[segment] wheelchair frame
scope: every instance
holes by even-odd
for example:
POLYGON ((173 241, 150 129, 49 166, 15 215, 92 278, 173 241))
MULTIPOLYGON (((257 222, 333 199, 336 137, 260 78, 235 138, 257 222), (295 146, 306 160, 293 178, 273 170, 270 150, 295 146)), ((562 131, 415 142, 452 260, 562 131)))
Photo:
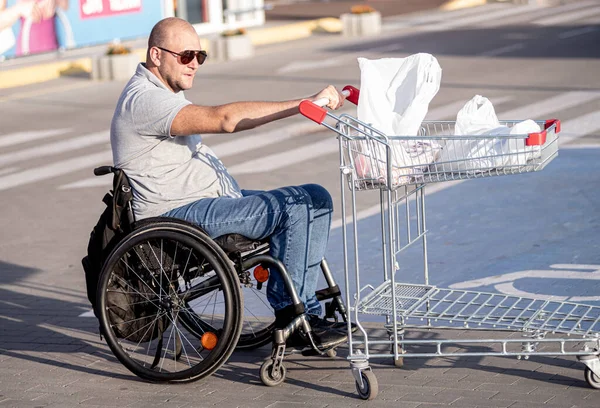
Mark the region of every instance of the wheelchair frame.
MULTIPOLYGON (((273 341, 272 355, 261 365, 260 378, 265 385, 274 386, 284 381, 286 372, 283 362, 287 338, 300 329, 311 347, 309 353, 335 355, 335 347, 323 348, 318 345, 300 299, 291 278, 282 262, 268 254, 269 246, 266 242, 254 241, 237 234, 227 235, 213 239, 199 226, 175 218, 155 217, 135 222, 130 200, 126 204, 127 218, 131 224, 124 229, 125 234, 114 247, 103 266, 97 293, 101 328, 109 346, 121 363, 136 375, 151 381, 184 382, 196 380, 211 374, 224 364, 235 349, 252 349, 273 341), (298 315, 284 328, 275 330, 274 323, 267 325, 256 339, 240 337, 243 320, 243 285, 253 285, 248 271, 260 265, 280 273, 298 315), (130 292, 157 314, 153 324, 161 317, 171 329, 166 348, 162 348, 164 332, 160 332, 154 355, 149 350, 154 337, 147 342, 146 361, 137 361, 133 356, 144 342, 140 342, 131 350, 125 350, 123 343, 127 341, 116 335, 115 313, 110 310, 109 297, 121 295, 110 284, 121 286, 121 292, 130 292), (204 345, 205 335, 213 327, 211 322, 205 322, 191 307, 191 302, 203 295, 223 296, 225 308, 232 316, 223 316, 223 323, 231 326, 218 329, 213 334, 217 340, 213 350, 204 345), (182 273, 174 255, 171 260, 171 271, 164 267, 162 260, 170 257, 163 249, 162 235, 176 241, 175 254, 179 245, 192 247, 200 245, 196 250, 204 253, 203 257, 213 259, 207 269, 204 263, 195 269, 197 276, 184 284, 187 262, 182 273), (190 356, 197 352, 197 364, 183 370, 167 371, 162 364, 177 366, 180 359, 187 360, 191 366, 190 356), (200 341, 201 346, 187 354, 184 346, 194 344, 182 335, 184 329, 200 341), (143 261, 139 254, 141 248, 151 251, 155 260, 161 264, 157 267, 152 259, 143 261), (212 273, 216 274, 191 289, 182 290, 193 281, 212 273), (160 238, 160 248, 155 244, 149 244, 160 238), (151 286, 155 289, 152 294, 146 293, 151 286), (187 296, 194 291, 196 298, 187 296), (199 354, 208 350, 206 356, 199 354), (173 342, 173 350, 168 349, 173 342)), ((332 300, 326 304, 326 318, 338 319, 337 314, 347 323, 347 314, 340 290, 324 258, 321 267, 328 288, 315 292, 319 301, 332 300)), ((121 188, 116 181, 119 176, 124 177, 123 171, 108 165, 93 170, 97 176, 114 173, 115 177, 114 189, 121 188)), ((137 319, 149 319, 143 311, 135 315, 137 319)), ((188 261, 193 253, 191 248, 188 261)), ((131 303, 130 308, 137 306, 131 303)))

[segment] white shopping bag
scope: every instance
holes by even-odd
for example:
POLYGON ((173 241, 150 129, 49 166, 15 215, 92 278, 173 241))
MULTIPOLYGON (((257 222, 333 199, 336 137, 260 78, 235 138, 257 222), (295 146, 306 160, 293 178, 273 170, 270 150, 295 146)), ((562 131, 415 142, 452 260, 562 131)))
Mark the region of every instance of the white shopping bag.
MULTIPOLYGON (((441 79, 441 68, 436 58, 429 54, 421 53, 404 58, 387 58, 376 60, 358 59, 361 72, 361 91, 357 112, 358 119, 370 125, 387 136, 416 136, 427 113, 430 102, 439 90, 441 79)), ((403 184, 409 181, 409 176, 426 169, 434 157, 430 151, 438 147, 427 142, 411 140, 394 141, 392 145, 393 152, 392 165, 394 184, 403 184)), ((383 179, 387 178, 387 165, 386 150, 383 144, 356 145, 355 160, 355 167, 359 178, 383 179)))
POLYGON ((492 104, 488 99, 480 95, 477 95, 464 105, 457 115, 455 127, 455 135, 481 135, 491 130, 500 126, 499 122, 492 104))
POLYGON ((525 146, 525 134, 541 131, 539 125, 531 120, 520 122, 511 127, 501 126, 495 112, 493 105, 487 98, 476 95, 459 111, 455 126, 455 135, 460 136, 472 135, 474 137, 466 139, 458 138, 454 140, 450 139, 446 141, 432 169, 437 172, 463 172, 470 174, 513 166, 519 166, 526 165, 529 160, 539 155, 539 148, 525 146), (521 135, 524 137, 510 138, 511 135, 521 135))

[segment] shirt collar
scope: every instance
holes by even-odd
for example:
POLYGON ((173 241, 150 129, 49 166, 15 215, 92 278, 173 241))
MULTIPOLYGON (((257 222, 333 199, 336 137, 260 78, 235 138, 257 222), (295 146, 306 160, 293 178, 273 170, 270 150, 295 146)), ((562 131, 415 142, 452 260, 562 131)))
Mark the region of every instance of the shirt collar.
POLYGON ((145 78, 150 82, 157 86, 170 92, 172 92, 165 84, 160 81, 160 79, 146 68, 146 64, 142 62, 138 64, 138 66, 136 70, 136 74, 145 78))

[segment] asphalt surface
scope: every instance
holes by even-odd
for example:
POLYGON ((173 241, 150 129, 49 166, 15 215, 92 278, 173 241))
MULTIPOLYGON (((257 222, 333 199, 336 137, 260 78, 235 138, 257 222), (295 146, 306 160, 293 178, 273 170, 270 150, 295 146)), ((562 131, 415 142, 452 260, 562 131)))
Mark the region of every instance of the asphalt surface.
POLYGON ((368 5, 380 12, 383 17, 394 16, 422 11, 439 7, 448 1, 444 0, 368 0, 363 2, 351 0, 315 0, 303 1, 301 0, 296 2, 278 1, 272 1, 273 8, 266 11, 266 20, 288 20, 292 21, 330 17, 334 17, 338 18, 341 14, 350 12, 351 6, 360 5, 368 5))
MULTIPOLYGON (((140 380, 119 364, 97 332, 98 322, 90 316, 80 259, 84 255, 89 233, 103 207, 100 201, 110 182, 90 175, 93 167, 110 162, 107 128, 123 83, 94 83, 81 78, 63 78, 44 84, 0 91, 1 116, 0 195, 3 204, 0 231, 0 406, 18 407, 123 406, 236 406, 245 407, 286 406, 513 407, 598 407, 598 394, 583 379, 583 365, 571 356, 532 356, 529 360, 487 356, 406 358, 404 368, 395 368, 390 358, 372 358, 369 362, 379 382, 379 398, 368 402, 358 399, 344 346, 335 359, 294 355, 286 358, 287 380, 278 387, 263 387, 257 374, 261 363, 271 353, 268 346, 253 352, 235 352, 229 361, 210 378, 187 384, 151 384, 140 380)), ((453 120, 463 103, 477 93, 490 97, 500 118, 515 119, 559 117, 563 122, 559 156, 539 173, 428 185, 427 214, 430 283, 444 287, 462 288, 594 304, 600 303, 598 229, 600 223, 598 177, 600 98, 598 35, 600 8, 595 1, 579 1, 552 8, 498 4, 448 14, 432 11, 386 18, 383 35, 375 38, 349 39, 328 35, 258 48, 256 57, 245 61, 205 64, 187 98, 197 103, 216 104, 242 99, 281 99, 312 94, 326 84, 360 86, 356 57, 403 57, 418 51, 434 53, 443 68, 442 87, 429 108, 429 118, 453 120)), ((337 209, 327 257, 339 282, 344 283, 336 135, 298 117, 239 135, 205 135, 209 143, 245 188, 263 188, 317 181, 332 191, 337 209)), ((359 192, 358 197, 361 286, 381 283, 378 192, 359 192)), ((428 329, 407 331, 410 339, 490 339, 504 336, 503 332, 428 329)), ((399 277, 408 282, 422 282, 422 249, 416 246, 402 255, 399 277)), ((380 322, 361 315, 373 336, 385 337, 380 322)), ((490 351, 498 345, 461 346, 456 351, 490 351)), ((506 333, 510 339, 521 339, 521 333, 506 333)), ((343 111, 355 115, 352 106, 343 111)))

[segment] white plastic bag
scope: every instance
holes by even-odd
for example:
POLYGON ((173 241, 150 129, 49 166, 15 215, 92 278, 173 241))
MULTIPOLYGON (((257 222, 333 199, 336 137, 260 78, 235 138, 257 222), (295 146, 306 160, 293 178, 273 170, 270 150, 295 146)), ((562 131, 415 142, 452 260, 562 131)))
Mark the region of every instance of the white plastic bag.
MULTIPOLYGON (((358 119, 370 125, 387 136, 416 136, 427 113, 429 104, 439 90, 441 79, 441 66, 431 54, 420 53, 404 58, 387 58, 376 60, 358 59, 361 72, 361 92, 357 111, 358 119)), ((393 155, 392 162, 394 184, 403 184, 409 181, 409 176, 423 172, 433 160, 432 151, 440 147, 429 142, 410 140, 392 142, 393 155)), ((378 179, 383 182, 387 176, 386 150, 383 144, 364 144, 355 146, 354 157, 358 179, 365 178, 378 179)))
POLYGON ((436 161, 437 163, 431 167, 434 172, 463 172, 470 174, 513 166, 525 166, 529 160, 539 155, 540 149, 525 146, 525 137, 519 138, 510 138, 511 135, 524 135, 542 130, 538 124, 531 120, 520 122, 511 127, 500 125, 492 104, 487 98, 476 95, 459 111, 455 126, 455 135, 460 136, 472 135, 472 138, 465 139, 447 140, 436 161))
POLYGON ((455 135, 480 135, 500 126, 499 122, 492 104, 488 99, 480 95, 476 95, 461 108, 457 115, 455 127, 455 135))

